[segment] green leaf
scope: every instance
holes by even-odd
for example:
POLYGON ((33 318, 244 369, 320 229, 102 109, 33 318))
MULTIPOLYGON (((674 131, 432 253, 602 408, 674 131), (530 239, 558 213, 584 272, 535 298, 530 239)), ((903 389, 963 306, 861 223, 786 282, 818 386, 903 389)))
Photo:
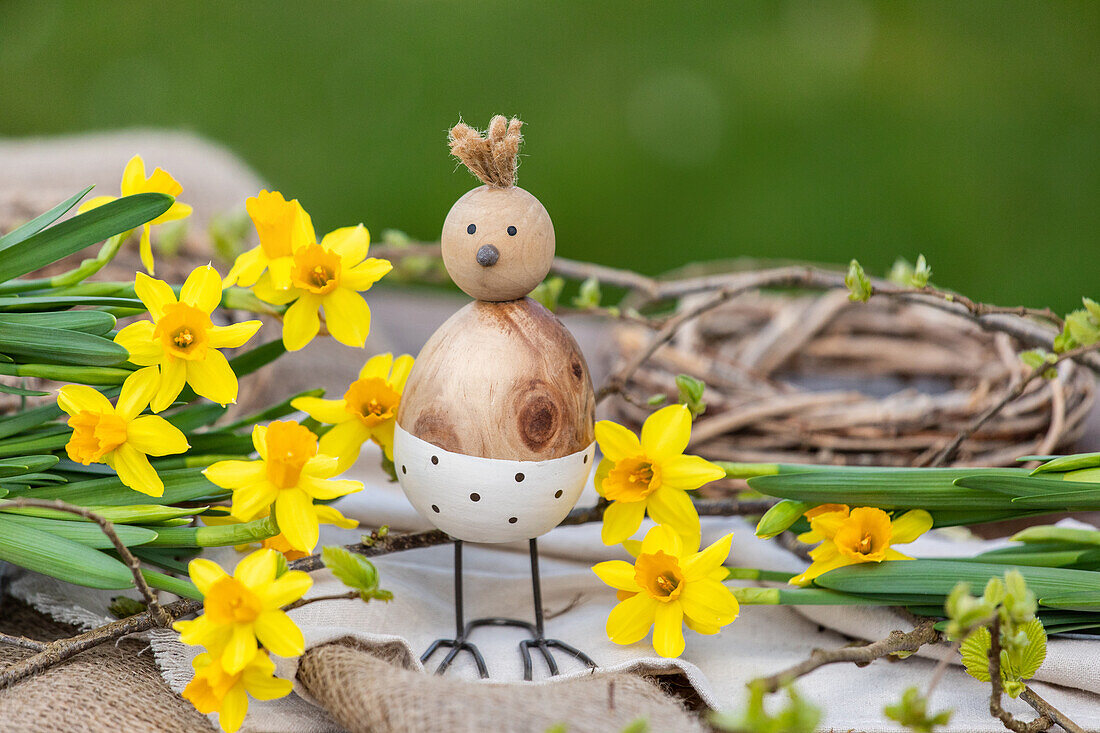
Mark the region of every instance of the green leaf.
POLYGON ((179 596, 196 600, 202 600, 203 596, 192 582, 188 579, 179 578, 156 571, 143 568, 141 572, 149 586, 156 589, 173 593, 179 596))
POLYGON ((44 471, 55 466, 58 462, 58 457, 53 455, 28 455, 15 458, 0 459, 0 478, 4 478, 44 471))
POLYGON ((36 234, 54 222, 66 213, 82 199, 95 186, 88 186, 84 190, 55 206, 46 212, 23 224, 0 238, 0 251, 15 245, 36 234))
MULTIPOLYGON (((155 504, 144 504, 125 506, 107 506, 88 504, 83 506, 110 521, 117 524, 149 524, 190 517, 205 511, 206 507, 183 507, 163 506, 155 504)), ((79 523, 92 521, 80 516, 60 510, 36 507, 25 507, 13 506, 10 500, 0 499, 0 513, 55 519, 79 523)))
POLYGON ((228 361, 238 379, 259 369, 286 353, 286 349, 281 339, 258 346, 236 356, 228 361))
POLYGON ((1100 452, 1084 453, 1057 457, 1047 461, 1033 470, 1031 475, 1037 475, 1045 473, 1074 471, 1075 470, 1100 467, 1100 452))
POLYGON ((144 307, 140 299, 109 296, 62 295, 31 295, 18 297, 0 297, 0 309, 16 312, 33 311, 39 311, 54 308, 68 308, 84 306, 106 306, 120 308, 131 308, 144 312, 144 307))
MULTIPOLYGON (((62 520, 10 514, 3 521, 46 532, 96 549, 113 549, 113 543, 96 523, 62 520)), ((157 532, 149 529, 119 524, 113 528, 124 545, 130 546, 147 544, 157 538, 157 532)))
POLYGON ((1027 527, 1011 537, 1012 541, 1027 543, 1064 543, 1084 545, 1100 545, 1100 530, 1075 529, 1050 525, 1027 527))
POLYGON ((386 601, 392 598, 392 593, 378 588, 379 577, 375 566, 365 557, 338 546, 327 546, 322 549, 322 561, 344 585, 359 592, 364 602, 373 599, 386 601))
POLYGON ((227 497, 229 493, 208 481, 199 469, 189 468, 158 472, 165 485, 164 494, 160 497, 146 496, 127 487, 115 476, 73 482, 62 486, 42 487, 20 494, 29 498, 56 499, 79 505, 124 506, 140 501, 153 505, 169 504, 227 497))
POLYGON ((538 302, 552 312, 556 310, 558 306, 560 297, 565 284, 564 279, 559 276, 551 276, 539 284, 528 296, 538 302))
POLYGON ((0 320, 0 353, 23 358, 24 361, 85 366, 114 366, 125 362, 130 356, 125 348, 109 339, 87 333, 25 324, 18 325, 0 320))
POLYGON ((50 394, 49 392, 18 387, 0 384, 0 392, 8 394, 12 394, 18 396, 45 396, 50 394))
POLYGON ((175 200, 170 196, 158 193, 143 193, 121 198, 54 225, 0 251, 0 282, 6 282, 41 268, 88 246, 104 240, 114 235, 134 229, 164 213, 175 200))
POLYGON ((133 578, 128 568, 117 560, 101 552, 69 539, 22 525, 5 516, 0 516, 0 560, 71 583, 95 588, 110 589, 121 589, 133 586, 133 578))
POLYGON ((129 369, 104 366, 87 366, 33 363, 34 364, 0 364, 0 375, 23 377, 33 377, 63 382, 105 386, 121 385, 133 372, 129 369))
POLYGON ((22 411, 9 416, 0 418, 0 439, 14 435, 25 430, 45 423, 61 415, 63 411, 55 404, 48 404, 40 407, 22 411))
POLYGON ((991 648, 991 634, 987 627, 981 626, 970 633, 960 646, 960 652, 963 664, 968 674, 978 680, 984 682, 990 682, 989 667, 989 659, 988 655, 991 648))
POLYGON ((16 326, 26 325, 80 332, 101 336, 108 334, 115 328, 117 321, 113 315, 99 310, 74 310, 53 312, 0 313, 0 323, 16 326))
POLYGON ((573 305, 577 308, 581 309, 594 308, 599 306, 601 299, 601 293, 599 281, 596 277, 589 277, 583 281, 580 286, 578 295, 573 300, 573 305))
POLYGON ((1031 621, 1023 625, 1022 629, 1027 636, 1027 644, 1020 656, 1018 663, 1018 672, 1021 679, 1029 679, 1033 678, 1045 660, 1047 651, 1047 634, 1042 623, 1039 619, 1032 619, 1031 621))

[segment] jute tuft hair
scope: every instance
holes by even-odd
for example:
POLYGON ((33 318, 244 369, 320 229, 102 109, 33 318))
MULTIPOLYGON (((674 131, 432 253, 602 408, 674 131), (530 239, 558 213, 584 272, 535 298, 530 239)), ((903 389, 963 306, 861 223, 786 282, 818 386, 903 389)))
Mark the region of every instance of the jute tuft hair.
POLYGON ((492 187, 505 188, 515 186, 519 149, 522 139, 520 129, 523 123, 517 118, 508 119, 498 114, 492 118, 486 135, 460 121, 449 131, 448 141, 451 154, 458 158, 468 169, 484 183, 492 187))

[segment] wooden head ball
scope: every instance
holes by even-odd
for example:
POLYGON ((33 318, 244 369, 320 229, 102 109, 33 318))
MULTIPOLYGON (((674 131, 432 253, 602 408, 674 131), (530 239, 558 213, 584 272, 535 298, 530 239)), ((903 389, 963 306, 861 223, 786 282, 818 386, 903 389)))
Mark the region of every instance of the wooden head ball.
POLYGON ((445 220, 441 236, 442 255, 446 269, 454 282, 471 297, 485 301, 506 301, 521 298, 534 289, 546 276, 550 269, 555 251, 555 233, 549 214, 537 198, 525 190, 516 186, 500 187, 485 185, 467 192, 452 207, 445 220))

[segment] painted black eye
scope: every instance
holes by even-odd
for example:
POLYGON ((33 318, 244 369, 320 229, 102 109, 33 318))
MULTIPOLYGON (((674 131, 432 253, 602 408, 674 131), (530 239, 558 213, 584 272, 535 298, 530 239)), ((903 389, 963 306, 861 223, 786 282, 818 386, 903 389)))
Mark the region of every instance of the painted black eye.
POLYGON ((468 234, 473 235, 476 231, 476 225, 474 224, 469 224, 467 228, 467 232, 468 234))
POLYGON ((507 228, 507 232, 509 236, 514 236, 517 234, 517 230, 515 226, 510 226, 507 228))

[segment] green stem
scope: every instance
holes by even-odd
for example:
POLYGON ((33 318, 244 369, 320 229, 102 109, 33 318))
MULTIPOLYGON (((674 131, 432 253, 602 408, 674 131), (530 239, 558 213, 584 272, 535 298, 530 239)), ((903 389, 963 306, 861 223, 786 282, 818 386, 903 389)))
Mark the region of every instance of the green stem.
POLYGON ((0 294, 12 294, 30 291, 69 287, 80 283, 98 272, 115 257, 122 244, 131 234, 133 230, 110 237, 106 240, 95 257, 83 260, 75 269, 47 278, 24 280, 15 280, 0 284, 0 294))

